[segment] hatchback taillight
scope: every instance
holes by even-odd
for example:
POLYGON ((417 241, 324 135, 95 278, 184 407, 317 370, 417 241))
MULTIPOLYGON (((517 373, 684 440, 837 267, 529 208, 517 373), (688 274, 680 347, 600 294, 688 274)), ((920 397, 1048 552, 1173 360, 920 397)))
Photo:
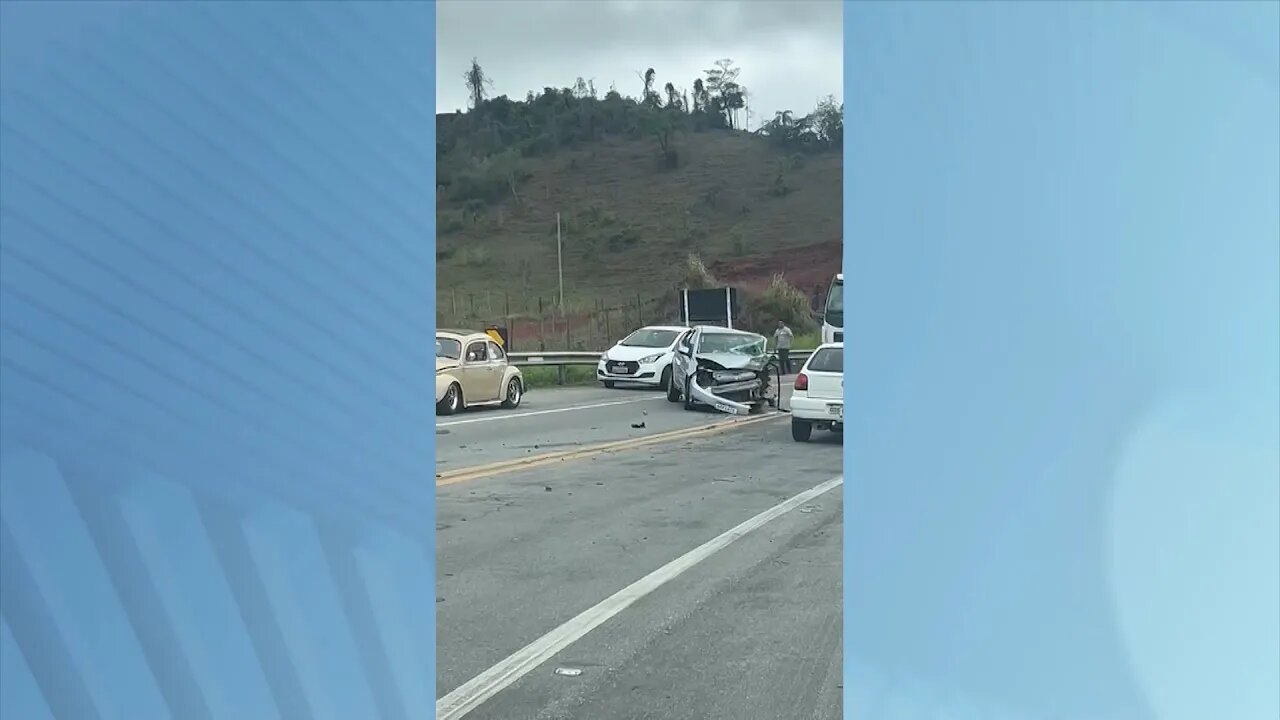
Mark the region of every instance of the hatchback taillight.
POLYGON ((802 391, 806 391, 808 387, 808 378, 805 373, 801 372, 796 377, 794 384, 794 390, 802 391))

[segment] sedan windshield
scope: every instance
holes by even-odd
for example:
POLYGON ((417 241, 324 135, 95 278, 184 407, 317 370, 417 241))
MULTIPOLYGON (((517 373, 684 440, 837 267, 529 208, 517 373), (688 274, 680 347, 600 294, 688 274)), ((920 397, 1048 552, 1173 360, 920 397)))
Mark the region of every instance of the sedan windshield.
POLYGON ((436 337, 436 357, 456 360, 461 357, 461 343, 455 339, 436 337))
POLYGON ((706 353, 732 353, 748 355, 756 355, 763 354, 765 341, 764 337, 737 333, 704 333, 701 337, 699 352, 706 353))
POLYGON ((643 328, 634 332, 618 343, 623 346, 647 348, 662 348, 669 347, 676 339, 679 333, 677 331, 651 328, 643 328))

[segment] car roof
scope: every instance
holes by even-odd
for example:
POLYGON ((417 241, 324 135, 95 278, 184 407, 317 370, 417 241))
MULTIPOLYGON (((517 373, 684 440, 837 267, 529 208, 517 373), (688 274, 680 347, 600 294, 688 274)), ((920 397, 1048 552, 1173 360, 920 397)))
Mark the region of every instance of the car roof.
POLYGON ((669 325, 646 325, 636 329, 636 331, 643 330, 657 330, 677 332, 682 332, 689 329, 683 326, 669 325))
POLYGON ((444 336, 459 340, 469 340, 483 337, 491 340, 492 338, 486 333, 475 331, 448 329, 438 329, 436 332, 437 337, 444 336))
POLYGON ((820 344, 816 350, 829 349, 843 349, 843 341, 839 342, 833 342, 820 344))

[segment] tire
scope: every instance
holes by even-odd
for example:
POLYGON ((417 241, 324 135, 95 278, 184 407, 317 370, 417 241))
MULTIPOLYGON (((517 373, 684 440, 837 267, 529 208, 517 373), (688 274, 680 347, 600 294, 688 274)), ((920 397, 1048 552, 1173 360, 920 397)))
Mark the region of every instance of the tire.
POLYGON ((792 438, 797 442, 808 442, 811 438, 813 427, 811 422, 794 419, 792 421, 792 438))
POLYGON ((663 371, 660 378, 660 387, 670 393, 670 387, 672 383, 672 369, 669 364, 663 371))
POLYGON ((461 387, 456 383, 452 383, 448 388, 445 395, 437 405, 437 415, 453 415, 463 407, 461 387))
POLYGON ((607 381, 603 381, 603 386, 607 389, 612 389, 616 386, 615 382, 606 380, 607 381))
POLYGON ((675 385, 673 380, 669 380, 666 387, 666 397, 669 402, 674 403, 680 402, 681 398, 681 394, 679 390, 675 385))
POLYGON ((523 397, 523 385, 519 377, 513 377, 508 383, 502 405, 503 408, 512 409, 519 407, 523 397))

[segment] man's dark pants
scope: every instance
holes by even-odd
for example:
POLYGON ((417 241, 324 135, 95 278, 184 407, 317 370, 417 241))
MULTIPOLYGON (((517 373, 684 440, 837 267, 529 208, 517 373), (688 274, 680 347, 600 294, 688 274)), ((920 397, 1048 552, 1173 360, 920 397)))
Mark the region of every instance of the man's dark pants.
POLYGON ((780 367, 783 374, 791 374, 790 355, 790 348, 781 348, 777 350, 780 367))

